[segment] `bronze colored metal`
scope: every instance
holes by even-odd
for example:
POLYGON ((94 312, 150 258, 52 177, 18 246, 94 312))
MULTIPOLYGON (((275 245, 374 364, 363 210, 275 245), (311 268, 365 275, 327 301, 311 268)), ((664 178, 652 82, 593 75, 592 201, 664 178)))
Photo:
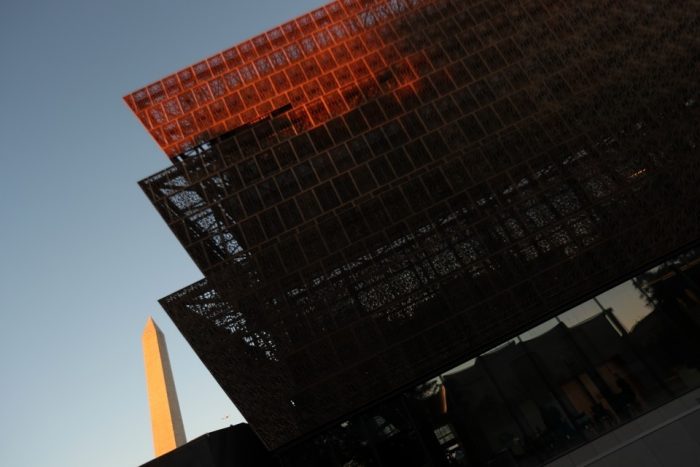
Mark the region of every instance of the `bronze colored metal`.
MULTIPOLYGON (((700 1, 641 0, 633 6, 608 0, 510 1, 423 0, 343 1, 324 6, 325 18, 306 25, 298 19, 276 46, 270 31, 268 56, 294 42, 302 55, 249 85, 250 97, 241 90, 247 126, 216 127, 207 135, 216 137, 175 157, 174 165, 139 184, 207 278, 160 301, 205 364, 269 449, 283 446, 393 392, 429 376, 575 304, 700 238, 700 176, 698 98, 700 1), (269 102, 264 113, 256 102, 269 102)), ((264 49, 262 44, 249 58, 235 67, 250 66, 264 49)))

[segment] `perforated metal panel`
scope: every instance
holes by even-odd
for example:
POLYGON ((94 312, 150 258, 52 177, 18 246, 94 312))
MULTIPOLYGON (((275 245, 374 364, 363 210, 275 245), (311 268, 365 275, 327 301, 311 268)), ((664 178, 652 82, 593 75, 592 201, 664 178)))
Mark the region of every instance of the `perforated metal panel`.
MULTIPOLYGON (((207 278, 160 301, 189 342, 268 447, 277 448, 389 393, 547 317, 599 289, 700 238, 698 150, 699 1, 640 1, 634 7, 614 1, 390 1, 378 2, 339 1, 304 18, 326 15, 327 22, 296 20, 300 33, 278 45, 296 44, 300 55, 246 87, 254 90, 281 72, 287 77, 287 88, 269 87, 240 108, 250 119, 203 127, 202 134, 163 143, 170 155, 187 148, 171 167, 140 182, 143 189, 207 278), (318 37, 324 30, 331 39, 326 48, 318 37), (194 148, 198 137, 217 137, 194 148), (332 35, 339 24, 344 36, 332 35)), ((156 100, 135 101, 138 92, 128 99, 143 119, 156 100)), ((229 50, 263 50, 263 38, 229 50)), ((275 55, 274 31, 264 36, 271 45, 263 54, 275 55)))

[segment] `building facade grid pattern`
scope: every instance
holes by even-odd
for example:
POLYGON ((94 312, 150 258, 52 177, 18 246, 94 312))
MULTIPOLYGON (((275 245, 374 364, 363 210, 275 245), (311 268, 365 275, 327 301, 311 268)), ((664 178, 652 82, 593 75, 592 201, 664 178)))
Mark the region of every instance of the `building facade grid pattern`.
MULTIPOLYGON (((599 289, 698 239, 697 101, 698 1, 648 2, 634 10, 610 1, 463 2, 442 0, 405 2, 334 3, 303 18, 330 17, 330 24, 295 20, 303 34, 293 41, 308 54, 297 63, 289 60, 240 91, 242 119, 222 124, 207 119, 206 134, 162 142, 176 164, 140 184, 207 279, 161 301, 230 397, 269 447, 278 447, 349 412, 548 316, 599 289), (340 24, 347 35, 333 48, 321 49, 319 36, 340 24), (289 83, 277 87, 274 76, 289 83), (270 98, 261 107, 260 94, 270 98)), ((173 125, 172 120, 157 122, 149 112, 161 105, 170 78, 125 98, 148 126, 173 125)), ((261 36, 232 50, 266 50, 261 36)), ((201 73, 211 87, 216 77, 201 73)))

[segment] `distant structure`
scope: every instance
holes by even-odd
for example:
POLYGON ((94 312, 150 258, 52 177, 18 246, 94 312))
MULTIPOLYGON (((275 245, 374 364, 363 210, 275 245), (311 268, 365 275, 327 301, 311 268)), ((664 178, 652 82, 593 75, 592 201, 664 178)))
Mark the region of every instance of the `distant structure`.
POLYGON ((151 418, 155 457, 160 456, 186 443, 185 434, 164 336, 151 317, 149 317, 142 336, 146 377, 151 418))

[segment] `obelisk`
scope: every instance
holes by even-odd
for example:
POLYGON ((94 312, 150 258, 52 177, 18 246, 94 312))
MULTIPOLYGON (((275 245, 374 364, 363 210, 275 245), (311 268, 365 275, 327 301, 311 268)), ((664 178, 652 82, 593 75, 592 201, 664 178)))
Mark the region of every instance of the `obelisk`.
POLYGON ((185 443, 186 439, 166 345, 163 333, 156 325, 151 317, 149 317, 142 336, 147 387, 150 410, 155 456, 157 457, 170 451, 185 443))

